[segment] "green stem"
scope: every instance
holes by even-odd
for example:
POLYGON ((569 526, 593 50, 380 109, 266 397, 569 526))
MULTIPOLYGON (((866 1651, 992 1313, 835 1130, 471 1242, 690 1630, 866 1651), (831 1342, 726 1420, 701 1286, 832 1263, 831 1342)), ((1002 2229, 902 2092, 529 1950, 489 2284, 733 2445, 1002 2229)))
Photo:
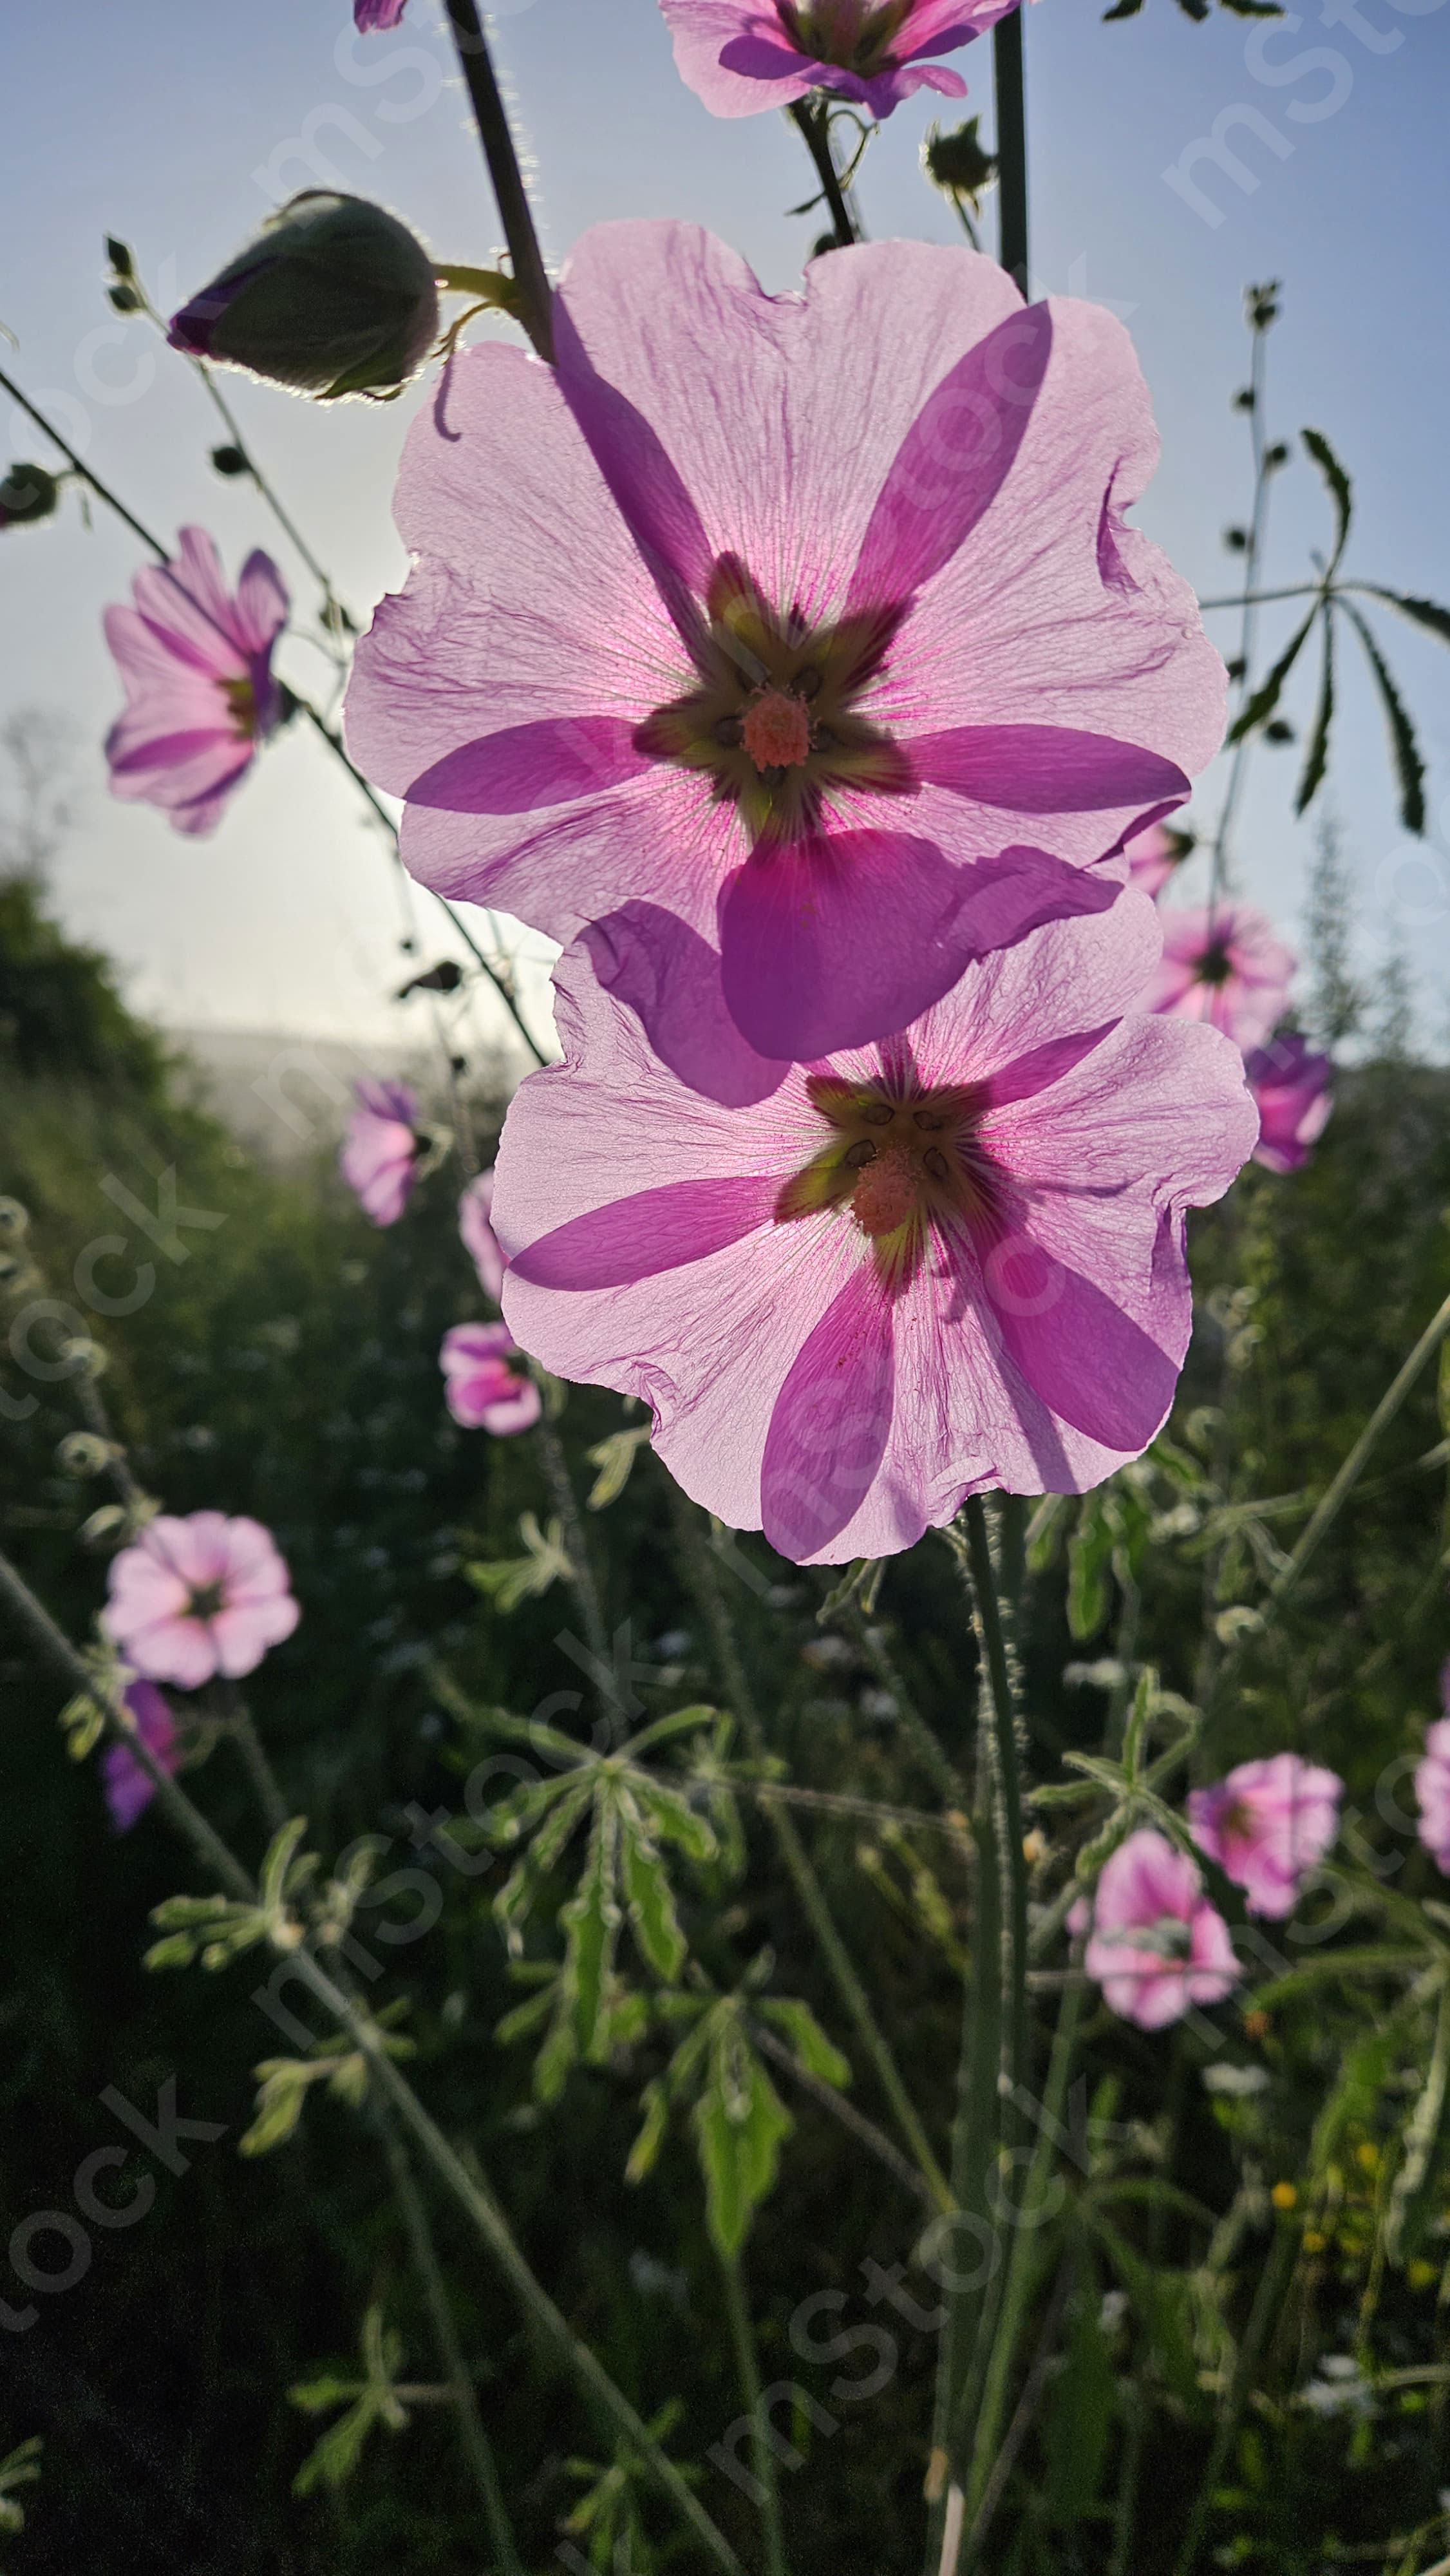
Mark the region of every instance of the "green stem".
POLYGON ((755 2477, 764 2494, 760 2507, 768 2576, 787 2576, 775 2451, 762 2410, 762 2387, 742 2269, 738 2257, 721 2254, 720 2258, 729 2326, 742 2395, 752 2429, 752 2453, 755 2477))
MULTIPOLYGON (((831 1915, 815 1871, 785 1806, 762 1794, 761 1801, 780 1852, 835 1986, 939 2210, 949 2211, 954 2205, 951 2187, 938 2162, 887 2041, 831 1915)), ((754 1759, 765 1761, 769 1747, 697 1510, 673 1487, 672 1502, 686 1574, 709 1627, 724 1683, 754 1759)))
POLYGON ((237 1745, 268 1829, 269 1837, 274 1838, 288 1824, 290 1811, 250 1713, 232 1685, 228 1685, 225 1693, 227 1730, 237 1745))
POLYGON ((563 1445, 547 1411, 547 1397, 537 1425, 537 1435, 552 1499, 563 1529, 565 1547, 573 1572, 573 1585, 581 1607, 591 1653, 601 1666, 610 1666, 610 1645, 599 1591, 563 1445))
POLYGON ((1122 2383, 1126 2418, 1114 2515, 1113 2555, 1107 2576, 1132 2576, 1137 2508, 1147 2420, 1147 2401, 1137 2381, 1130 2376, 1122 2383))
POLYGON ((806 142, 834 222, 837 247, 850 247, 858 241, 859 235, 835 163, 829 136, 829 112, 823 101, 804 99, 793 103, 786 112, 806 142))
POLYGON ((1235 2362, 1231 2382, 1179 2555, 1174 2563, 1173 2576, 1194 2576, 1199 2565, 1201 2546, 1224 2469, 1257 2363, 1298 2249, 1298 2230, 1291 2221, 1282 2221, 1269 2262, 1264 2266, 1235 2362))
MULTIPOLYGON (((286 1953, 289 1965, 336 2024, 346 2031, 367 2061, 371 2075, 475 2229, 528 2314, 600 2414, 639 2454, 714 2563, 730 2576, 746 2576, 736 2554, 637 2413, 588 2347, 580 2342, 529 2266, 485 2180, 467 2168, 386 2051, 384 2035, 321 1966, 305 1944, 286 1953)), ((79 1655, 6 1557, 0 1552, 0 1595, 73 1690, 85 1690, 151 1781, 160 1807, 220 1885, 241 1902, 256 1903, 257 1886, 178 1783, 166 1772, 79 1655)))
POLYGON ((790 2049, 762 2022, 751 2023, 752 2042, 760 2053, 767 2056, 871 2152, 904 2188, 935 2214, 938 2200, 913 2163, 900 2152, 891 2140, 834 2086, 805 2067, 790 2049))
POLYGON ((999 197, 999 261, 1026 296, 1030 290, 1023 10, 1020 6, 998 21, 993 30, 993 57, 999 197))
POLYGON ((503 225, 519 296, 520 318, 540 357, 553 362, 552 297, 508 119, 475 0, 445 0, 457 54, 468 92, 503 225))
POLYGON ((968 1498, 962 1512, 975 1617, 985 1670, 992 1722, 988 1737, 995 1784, 994 1812, 1000 1820, 1002 1882, 1007 1894, 1003 1970, 1004 2006, 1004 2073, 1012 2085, 1021 2084, 1025 2072, 1027 2037, 1026 1971, 1028 1950, 1028 1873, 1025 1859, 1016 1708, 1008 1640, 1002 1616, 984 1506, 980 1495, 968 1498))
POLYGON ((441 2363, 449 2384, 447 2394, 456 2409, 462 2446, 481 2498, 499 2576, 525 2576, 499 2480, 497 2466, 481 2418, 475 2389, 458 2337, 425 2206, 389 2106, 374 2099, 393 2186, 427 2304, 441 2363))

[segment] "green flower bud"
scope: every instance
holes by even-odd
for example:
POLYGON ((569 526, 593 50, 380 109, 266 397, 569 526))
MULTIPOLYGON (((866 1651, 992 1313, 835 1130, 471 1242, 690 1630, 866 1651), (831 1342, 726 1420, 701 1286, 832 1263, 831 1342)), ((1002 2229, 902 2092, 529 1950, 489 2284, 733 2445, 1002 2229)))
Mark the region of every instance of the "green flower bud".
POLYGON ((42 467, 29 463, 17 463, 0 482, 0 528, 37 523, 54 515, 59 498, 60 484, 57 478, 42 467))
POLYGON ((922 150, 923 164, 931 181, 947 194, 964 196, 975 206, 981 194, 997 175, 997 157, 984 149, 979 140, 980 117, 973 116, 955 131, 944 132, 934 125, 928 132, 922 150))
POLYGON ((238 367, 297 392, 328 401, 354 394, 386 399, 408 381, 426 359, 438 331, 438 301, 432 261, 412 233, 384 209, 363 199, 320 190, 304 192, 270 218, 259 236, 173 318, 167 335, 172 346, 192 356, 238 367))

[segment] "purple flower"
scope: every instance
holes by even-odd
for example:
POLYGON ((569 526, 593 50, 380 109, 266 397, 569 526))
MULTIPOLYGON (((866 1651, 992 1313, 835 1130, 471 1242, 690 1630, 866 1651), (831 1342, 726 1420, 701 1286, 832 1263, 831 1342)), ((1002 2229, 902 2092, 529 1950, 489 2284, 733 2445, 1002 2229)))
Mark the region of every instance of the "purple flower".
POLYGON ((506 1262, 490 1221, 495 1178, 491 1170, 476 1176, 466 1187, 459 1201, 458 1220, 460 1237, 474 1263, 480 1284, 487 1296, 499 1304, 506 1262))
POLYGON ((1246 1073, 1261 1119, 1260 1135, 1253 1159, 1272 1171, 1285 1174, 1301 1168, 1328 1121, 1332 1107, 1333 1062, 1329 1056, 1312 1051, 1305 1036, 1292 1031, 1251 1052, 1246 1061, 1246 1073))
MULTIPOLYGON (((1450 1876, 1450 1716, 1431 1723, 1426 1735, 1426 1751, 1415 1772, 1416 1793, 1420 1811, 1418 1834, 1421 1843, 1429 1850, 1442 1874, 1450 1876)), ((1442 1695, 1450 1678, 1450 1664, 1442 1677, 1442 1695)))
POLYGON ((953 99, 967 94, 962 77, 929 59, 961 48, 1009 13, 1016 0, 660 0, 681 77, 715 115, 731 118, 789 105, 819 87, 853 100, 879 120, 923 86, 953 99))
POLYGON ((1181 2018, 1191 2006, 1218 2003, 1232 1990, 1240 1975, 1227 1922, 1203 1894, 1201 1876, 1191 1860, 1154 1829, 1144 1828, 1131 1835, 1109 1858, 1098 1882, 1084 1964, 1088 1975, 1100 1985, 1111 2011, 1145 2029, 1157 2030, 1181 2018))
POLYGON ((1166 911, 1163 916, 1164 954, 1149 1006, 1158 1010, 1210 1022, 1248 1051, 1266 1040, 1283 1010, 1297 961, 1263 913, 1245 905, 1220 903, 1214 907, 1166 911))
MULTIPOLYGON (((404 592, 381 602, 348 691, 350 746, 373 777, 407 798, 402 847, 413 874, 451 896, 502 907, 562 941, 629 902, 675 914, 719 954, 728 1012, 760 1054, 803 1060, 899 1030, 943 995, 980 951, 974 864, 1026 843, 1051 853, 1065 878, 1180 801, 1222 732, 1224 669, 1202 634, 1192 594, 1127 518, 1157 454, 1146 391, 1122 326, 1094 306, 1056 301, 1027 307, 997 265, 964 249, 897 242, 840 251, 810 266, 804 294, 768 297, 732 252, 685 225, 619 223, 584 237, 555 300, 556 371, 499 345, 466 351, 409 435, 397 519, 415 564, 404 592)), ((663 990, 641 1004, 649 1031, 674 1005, 663 990)))
POLYGON ((1239 1765, 1219 1784, 1189 1793, 1188 1814, 1194 1840, 1246 1894, 1249 1912, 1280 1920, 1291 1913, 1305 1882, 1335 1841, 1344 1783, 1336 1775, 1289 1752, 1239 1765))
POLYGON ((114 1558, 109 1571, 109 1600, 101 1615, 102 1630, 146 1678, 193 1690, 216 1674, 235 1679, 253 1671, 269 1648, 293 1634, 301 1613, 290 1593, 288 1569, 268 1531, 252 1519, 203 1510, 184 1519, 162 1515, 147 1524, 137 1541, 114 1558))
POLYGON ((356 29, 361 32, 390 30, 400 24, 409 0, 354 0, 354 16, 356 29))
MULTIPOLYGON (((124 1833, 132 1828, 156 1794, 153 1781, 125 1744, 113 1740, 105 1749, 101 1762, 103 1793, 115 1832, 124 1833)), ((134 1721, 139 1739, 166 1771, 174 1776, 180 1764, 180 1743, 170 1708, 159 1690, 150 1681, 135 1681, 125 1693, 125 1703, 134 1721)))
MULTIPOLYGON (((684 1008, 665 1062, 648 1045, 630 995, 657 972, 651 923, 630 947, 624 916, 568 953, 555 974, 564 1064, 528 1077, 509 1108, 497 1168, 494 1220, 506 1254, 503 1310, 520 1343, 560 1376, 606 1385, 650 1403, 658 1450, 684 1489, 734 1529, 759 1528, 784 1556, 818 1563, 900 1551, 984 1489, 1084 1491, 1147 1446, 1169 1410, 1191 1325, 1182 1210, 1220 1196, 1251 1146, 1255 1124, 1237 1052, 1214 1033, 1133 1010, 1160 946, 1154 907, 1130 890, 1105 914, 1050 922, 969 969, 948 996, 896 1038, 799 1065, 762 1064, 718 1018, 684 1008)), ((1017 891, 1034 887, 1033 854, 1023 853, 1017 891)), ((695 968, 673 970, 687 1001, 695 968)))
POLYGON ((541 1403, 538 1385, 508 1368, 509 1357, 517 1355, 509 1327, 502 1324, 462 1324, 445 1333, 439 1360, 445 1379, 445 1401, 454 1420, 465 1428, 483 1428, 498 1437, 528 1429, 539 1419, 541 1403))
POLYGON ((235 597, 227 591, 215 545, 203 529, 183 528, 177 557, 164 566, 145 567, 133 580, 134 607, 107 608, 104 629, 129 702, 105 741, 112 794, 152 802, 167 812, 175 828, 190 835, 210 834, 260 746, 281 722, 287 701, 271 670, 271 654, 288 615, 289 597, 276 567, 264 552, 253 552, 244 566, 235 597))
POLYGON ((419 1146, 416 1097, 406 1084, 379 1080, 362 1080, 355 1085, 358 1106, 350 1120, 339 1158, 341 1173, 373 1224, 387 1227, 401 1218, 418 1176, 419 1146))

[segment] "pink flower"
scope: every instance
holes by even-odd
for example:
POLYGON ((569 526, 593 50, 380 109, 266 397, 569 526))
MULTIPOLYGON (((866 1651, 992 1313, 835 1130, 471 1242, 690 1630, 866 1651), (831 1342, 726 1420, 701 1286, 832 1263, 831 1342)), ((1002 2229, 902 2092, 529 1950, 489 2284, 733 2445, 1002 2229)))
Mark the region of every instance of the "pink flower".
POLYGON ((1328 1121, 1332 1107, 1333 1062, 1328 1055, 1313 1052, 1304 1036, 1291 1031, 1252 1052, 1246 1060, 1246 1073, 1261 1118, 1260 1135, 1253 1159, 1272 1171, 1285 1174, 1301 1168, 1328 1121))
MULTIPOLYGON (((104 1751, 101 1765, 104 1797, 116 1833, 125 1833, 134 1825, 156 1794, 153 1781, 125 1744, 113 1740, 104 1751)), ((135 1681, 125 1693, 125 1703, 134 1719, 139 1739, 167 1772, 174 1775, 180 1764, 180 1743, 168 1703, 150 1681, 135 1681)))
POLYGON ((1194 843, 1191 835, 1156 822, 1125 842, 1123 854, 1128 864, 1130 880, 1149 896, 1156 899, 1192 850, 1194 843))
POLYGON ((954 99, 967 94, 960 75, 926 59, 963 47, 1007 14, 1016 0, 660 0, 681 77, 715 115, 731 118, 789 105, 819 87, 858 102, 879 120, 923 86, 954 99))
POLYGON ((138 1540, 113 1559, 109 1575, 109 1600, 101 1616, 101 1627, 143 1677, 193 1690, 216 1674, 236 1679, 254 1670, 267 1650, 293 1633, 301 1612, 288 1590, 289 1572, 269 1533, 254 1520, 203 1510, 184 1519, 163 1515, 148 1524, 138 1540))
POLYGON ((1130 1011, 1159 950, 1154 908, 1126 891, 1109 914, 1051 922, 970 969, 952 993, 897 1038, 799 1066, 766 1065, 704 1016, 669 1031, 674 1067, 653 1053, 629 997, 657 971, 651 922, 630 950, 618 932, 587 934, 555 972, 564 1063, 527 1079, 509 1110, 499 1159, 494 1221, 506 1253, 503 1309, 519 1340, 551 1370, 647 1399, 660 1452, 685 1490, 734 1528, 760 1528, 784 1556, 823 1563, 903 1549, 979 1490, 1086 1490, 1144 1448, 1168 1413, 1190 1329, 1182 1208, 1219 1197, 1252 1144, 1254 1122, 1237 1053, 1213 1033, 1130 1011), (691 1089, 691 1048, 712 1060, 691 1089))
POLYGON ((481 1287, 496 1305, 500 1300, 505 1261, 490 1220, 495 1178, 492 1170, 478 1175, 467 1185, 459 1201, 458 1219, 460 1237, 474 1263, 481 1287))
POLYGON ((355 1085, 358 1106, 349 1123, 340 1156, 340 1172, 372 1222, 382 1228, 401 1218, 418 1176, 419 1140, 416 1130, 417 1101, 407 1084, 365 1079, 355 1085))
MULTIPOLYGON (((683 224, 601 226, 578 245, 555 303, 557 371, 499 345, 466 351, 409 436, 397 515, 415 565, 404 592, 382 601, 349 687, 350 745, 373 776, 407 798, 403 850, 414 875, 443 892, 507 909, 560 940, 633 901, 675 914, 719 953, 729 1012, 762 1055, 803 1060, 900 1029, 952 986, 981 946, 972 864, 1028 842, 1079 868, 1182 799, 1221 735, 1224 679, 1188 588, 1126 519, 1157 454, 1146 392, 1122 326, 1094 306, 1056 301, 1027 307, 997 265, 964 249, 898 242, 844 250, 811 265, 804 294, 768 297, 735 254, 683 224)), ((643 1003, 651 1030, 669 995, 643 1003)))
POLYGON ((354 0, 354 16, 356 29, 361 32, 390 30, 400 24, 409 0, 354 0))
POLYGON ((264 552, 252 552, 243 568, 235 598, 227 591, 216 547, 203 529, 183 528, 178 555, 170 564, 145 567, 133 580, 134 607, 108 607, 104 630, 129 700, 105 741, 112 793, 121 799, 150 801, 168 812, 175 829, 190 835, 210 834, 262 744, 281 722, 288 700, 271 671, 271 655, 288 613, 288 594, 276 566, 264 552))
POLYGON ((1281 1015, 1298 960, 1275 935, 1266 915, 1247 905, 1220 903, 1216 907, 1167 911, 1163 916, 1164 946, 1162 964, 1149 1002, 1152 1009, 1210 1022, 1247 1051, 1263 1043, 1281 1015))
POLYGON ((1203 1894, 1200 1876, 1192 1861, 1159 1833, 1147 1827, 1132 1834, 1110 1857, 1099 1879, 1084 1964, 1113 2012, 1145 2029, 1159 2029, 1181 2018, 1191 2005, 1217 2004, 1232 1990, 1240 1975, 1227 1922, 1203 1894))
POLYGON ((529 1429, 539 1418, 541 1403, 538 1385, 508 1368, 507 1359, 516 1352, 508 1325, 465 1324, 450 1329, 444 1337, 439 1360, 445 1379, 445 1401, 454 1420, 466 1429, 483 1428, 498 1436, 529 1429))
POLYGON ((1249 1911, 1276 1920, 1291 1914, 1303 1885, 1335 1841, 1344 1783, 1333 1773, 1287 1752, 1237 1766, 1222 1783, 1189 1793, 1188 1814, 1194 1840, 1246 1894, 1249 1911))
POLYGON ((1421 1843, 1429 1850, 1442 1873, 1450 1877, 1450 1716, 1432 1723, 1427 1731, 1425 1754, 1415 1770, 1415 1787, 1420 1810, 1418 1833, 1421 1843))

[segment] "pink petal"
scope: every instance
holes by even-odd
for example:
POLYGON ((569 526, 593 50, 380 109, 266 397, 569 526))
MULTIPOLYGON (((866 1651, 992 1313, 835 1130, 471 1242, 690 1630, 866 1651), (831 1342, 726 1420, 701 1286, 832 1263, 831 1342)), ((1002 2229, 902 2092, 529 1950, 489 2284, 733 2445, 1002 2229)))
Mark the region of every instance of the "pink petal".
POLYGON ((298 1603, 289 1594, 228 1606, 207 1623, 214 1641, 218 1669, 229 1678, 242 1678, 259 1665, 268 1649, 289 1637, 297 1626, 301 1615, 298 1603))
POLYGON ((748 1043, 726 1006, 719 953, 678 917, 652 904, 632 903, 608 914, 585 929, 581 937, 600 985, 637 1015, 657 1057, 689 1088, 727 1107, 745 1107, 777 1091, 787 1071, 787 1060, 762 1056, 748 1043))
POLYGON ((892 1419, 894 1371, 891 1306, 868 1264, 862 1263, 829 1305, 794 1360, 772 1411, 761 1467, 761 1519, 766 1540, 783 1555, 800 1562, 817 1557, 857 1514, 881 1466, 892 1419))
POLYGON ((1003 1236, 983 1263, 983 1281, 1007 1350, 1034 1393, 1064 1422, 1107 1447, 1136 1452, 1147 1446, 1169 1412, 1177 1386, 1178 1365, 1096 1284, 1068 1269, 1028 1233, 1003 1236))
POLYGON ((509 728, 458 747, 412 782, 407 792, 411 802, 464 814, 512 815, 579 800, 642 774, 654 764, 634 748, 635 725, 618 719, 596 716, 547 719, 509 728))
POLYGON ((238 640, 247 652, 260 656, 267 654, 288 620, 290 597, 275 562, 260 549, 248 556, 238 581, 234 620, 238 640))
POLYGON ((579 1291, 619 1287, 707 1257, 751 1232, 770 1218, 779 1192, 777 1179, 741 1177, 673 1182, 600 1207, 537 1239, 512 1257, 508 1279, 538 1287, 579 1291))
POLYGON ((458 1218, 460 1236, 473 1261, 482 1289, 496 1304, 499 1300, 505 1265, 503 1255, 490 1221, 495 1175, 490 1171, 479 1174, 468 1184, 459 1201, 458 1218))
POLYGON ((1133 744, 1058 726, 1023 724, 966 727, 910 740, 906 746, 919 773, 929 781, 984 804, 1029 813, 1060 814, 1144 806, 1161 799, 1187 797, 1190 783, 1175 764, 1133 744))

